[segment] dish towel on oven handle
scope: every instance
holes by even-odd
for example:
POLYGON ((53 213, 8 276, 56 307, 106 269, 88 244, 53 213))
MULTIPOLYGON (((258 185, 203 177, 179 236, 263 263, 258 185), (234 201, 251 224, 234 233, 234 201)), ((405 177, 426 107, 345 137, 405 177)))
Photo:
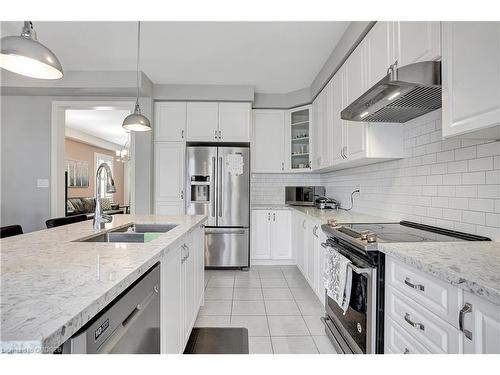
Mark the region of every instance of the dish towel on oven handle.
POLYGON ((348 308, 351 294, 352 276, 352 269, 347 265, 352 262, 341 254, 331 246, 328 246, 326 250, 326 257, 324 273, 324 282, 327 295, 335 301, 343 311, 344 316, 348 308))

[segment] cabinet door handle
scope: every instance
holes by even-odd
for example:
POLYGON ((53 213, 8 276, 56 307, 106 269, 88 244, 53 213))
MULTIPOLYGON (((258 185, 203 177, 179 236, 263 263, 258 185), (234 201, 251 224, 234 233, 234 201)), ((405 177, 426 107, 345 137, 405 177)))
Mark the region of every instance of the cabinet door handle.
POLYGON ((181 130, 181 139, 184 139, 184 130, 181 130))
POLYGON ((407 323, 411 325, 411 326, 421 330, 421 331, 425 331, 425 326, 421 323, 417 323, 412 321, 409 313, 406 313, 404 318, 407 323))
POLYGON ((268 221, 270 221, 271 215, 270 211, 269 213, 268 211, 268 221))
POLYGON ((273 220, 275 223, 276 219, 276 215, 277 214, 273 213, 273 220))
POLYGON ((220 129, 218 132, 219 136, 219 139, 222 139, 222 134, 220 129))
POLYGON ((411 283, 411 281, 409 277, 406 277, 404 281, 405 284, 410 287, 417 290, 424 291, 425 291, 425 286, 421 284, 415 284, 411 283))
POLYGON ((460 331, 462 331, 467 339, 472 340, 472 332, 466 329, 464 329, 464 322, 465 314, 473 312, 472 311, 472 305, 469 303, 465 303, 462 309, 460 310, 459 315, 459 327, 460 331))
POLYGON ((180 198, 183 199, 184 199, 184 192, 182 189, 180 193, 180 198))
POLYGON ((214 132, 214 139, 217 139, 218 138, 217 131, 216 129, 214 132))
POLYGON ((284 162, 281 162, 281 170, 284 171, 284 162))

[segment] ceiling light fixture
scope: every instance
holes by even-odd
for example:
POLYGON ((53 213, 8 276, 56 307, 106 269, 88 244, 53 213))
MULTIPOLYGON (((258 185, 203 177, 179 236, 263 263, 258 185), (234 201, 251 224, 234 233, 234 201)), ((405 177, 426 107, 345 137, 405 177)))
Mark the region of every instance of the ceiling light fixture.
POLYGON ((37 41, 37 35, 34 29, 31 21, 24 21, 24 25, 20 36, 8 36, 1 38, 0 42, 1 46, 0 61, 0 67, 15 73, 26 76, 39 79, 59 79, 63 77, 63 70, 61 65, 55 54, 44 45, 37 41))
POLYGON ((139 103, 139 70, 140 48, 140 21, 138 21, 137 46, 137 52, 136 75, 136 82, 137 88, 136 101, 135 105, 134 112, 126 117, 123 122, 122 127, 127 130, 139 132, 142 131, 150 131, 151 127, 149 119, 145 116, 141 114, 139 103))

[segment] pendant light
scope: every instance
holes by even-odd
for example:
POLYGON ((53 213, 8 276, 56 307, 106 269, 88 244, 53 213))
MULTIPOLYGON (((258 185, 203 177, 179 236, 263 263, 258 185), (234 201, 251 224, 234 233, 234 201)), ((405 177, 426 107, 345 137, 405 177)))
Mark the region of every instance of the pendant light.
POLYGON ((139 69, 140 47, 140 20, 138 23, 137 46, 137 53, 136 76, 136 80, 137 90, 135 107, 134 112, 126 117, 123 122, 122 127, 127 130, 134 131, 150 131, 151 127, 150 122, 148 118, 141 114, 139 103, 139 69))
POLYGON ((37 41, 37 36, 31 21, 24 21, 24 25, 20 36, 11 36, 3 37, 0 41, 1 46, 0 61, 0 67, 15 73, 26 76, 39 79, 59 79, 63 77, 63 70, 59 61, 53 52, 42 44, 37 41))

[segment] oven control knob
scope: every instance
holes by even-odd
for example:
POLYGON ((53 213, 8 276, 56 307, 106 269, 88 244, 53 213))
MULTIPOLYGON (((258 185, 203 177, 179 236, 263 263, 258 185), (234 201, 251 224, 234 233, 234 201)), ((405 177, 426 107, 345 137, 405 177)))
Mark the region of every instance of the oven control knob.
POLYGON ((377 242, 377 237, 376 233, 370 232, 369 234, 368 232, 366 239, 368 243, 373 243, 377 242))
POLYGON ((367 237, 371 232, 367 230, 364 230, 359 232, 361 237, 360 236, 361 240, 367 240, 367 237))

